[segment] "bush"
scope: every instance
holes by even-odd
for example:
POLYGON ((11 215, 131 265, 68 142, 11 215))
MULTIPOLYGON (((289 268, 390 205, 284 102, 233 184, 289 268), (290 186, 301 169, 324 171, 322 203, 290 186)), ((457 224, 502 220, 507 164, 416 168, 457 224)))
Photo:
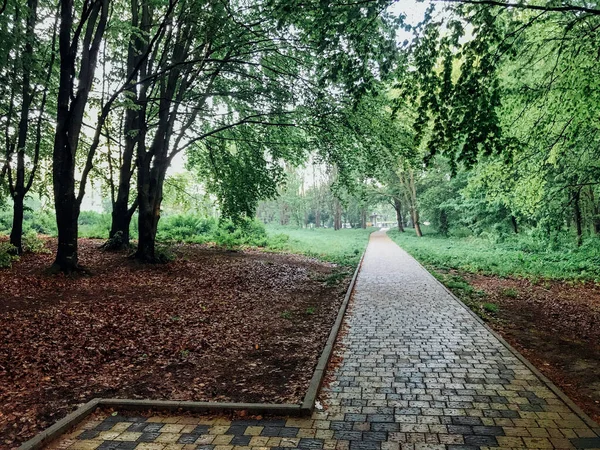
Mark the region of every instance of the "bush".
POLYGON ((27 252, 36 253, 49 253, 49 251, 45 246, 45 242, 39 238, 37 233, 33 229, 29 229, 24 235, 22 239, 23 251, 27 252))
POLYGON ((7 242, 0 242, 0 268, 6 268, 11 267, 13 262, 19 258, 16 256, 16 250, 14 246, 7 242))
POLYGON ((229 219, 223 219, 219 222, 219 226, 214 235, 214 241, 217 245, 229 248, 246 245, 264 247, 268 244, 268 238, 264 224, 256 219, 247 219, 247 218, 235 223, 229 219))
POLYGON ((111 215, 108 213, 100 213, 93 211, 82 211, 79 216, 78 222, 79 230, 79 236, 85 238, 90 238, 107 239, 110 231, 111 223, 111 215))
POLYGON ((159 222, 157 234, 157 239, 161 241, 174 242, 181 242, 202 243, 210 241, 213 234, 217 227, 217 222, 214 218, 209 218, 192 215, 174 215, 165 217, 159 222))

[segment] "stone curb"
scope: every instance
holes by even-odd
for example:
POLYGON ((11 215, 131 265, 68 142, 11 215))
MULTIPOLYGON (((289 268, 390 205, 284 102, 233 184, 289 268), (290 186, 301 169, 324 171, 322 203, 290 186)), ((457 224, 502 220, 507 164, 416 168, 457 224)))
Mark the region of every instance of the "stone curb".
POLYGON ((302 404, 302 409, 308 415, 313 411, 317 396, 321 387, 326 371, 328 365, 332 355, 339 331, 341 328, 346 311, 355 286, 358 274, 362 265, 368 244, 363 252, 352 278, 344 299, 332 328, 325 346, 319 359, 312 378, 302 404))
POLYGON ((22 444, 17 450, 38 450, 59 437, 85 419, 99 407, 109 407, 127 410, 148 410, 152 409, 174 411, 197 412, 228 412, 245 410, 253 414, 264 414, 294 416, 307 416, 311 414, 329 362, 356 280, 366 252, 366 246, 355 271, 324 348, 319 359, 302 404, 235 403, 231 402, 202 402, 184 401, 111 399, 96 398, 83 405, 53 425, 22 444))
POLYGON ((60 436, 65 432, 82 421, 92 413, 94 412, 99 405, 100 399, 95 398, 77 409, 68 415, 20 446, 18 450, 36 450, 41 448, 48 443, 60 436))
POLYGON ((579 407, 550 380, 544 375, 529 361, 506 341, 504 338, 492 329, 474 312, 465 304, 440 281, 431 274, 424 266, 405 250, 403 249, 428 275, 432 279, 456 301, 477 321, 490 333, 508 350, 528 368, 532 372, 556 395, 578 416, 600 437, 600 426, 579 407))

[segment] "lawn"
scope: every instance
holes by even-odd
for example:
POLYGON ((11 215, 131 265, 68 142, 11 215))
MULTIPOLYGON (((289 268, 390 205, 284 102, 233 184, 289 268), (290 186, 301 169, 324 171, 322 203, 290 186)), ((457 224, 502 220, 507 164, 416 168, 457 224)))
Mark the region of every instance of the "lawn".
POLYGON ((446 238, 436 234, 426 234, 421 238, 416 237, 412 229, 402 233, 392 229, 387 233, 397 244, 425 265, 441 270, 457 269, 461 271, 506 277, 511 276, 535 279, 600 281, 600 239, 588 239, 580 249, 568 243, 556 249, 527 235, 508 237, 503 242, 493 238, 477 237, 468 237, 462 238, 450 237, 446 238))
POLYGON ((269 238, 267 248, 271 250, 302 254, 308 256, 342 265, 355 267, 358 263, 362 254, 366 247, 371 232, 375 231, 375 228, 359 229, 344 229, 336 231, 329 228, 305 229, 283 226, 266 225, 269 238))

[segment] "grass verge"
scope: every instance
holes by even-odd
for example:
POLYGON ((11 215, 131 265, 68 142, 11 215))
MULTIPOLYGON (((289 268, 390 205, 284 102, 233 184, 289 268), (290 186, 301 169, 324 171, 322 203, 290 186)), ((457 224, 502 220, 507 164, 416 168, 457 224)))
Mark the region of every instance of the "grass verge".
POLYGON ((291 227, 267 225, 268 240, 267 249, 272 251, 296 253, 345 266, 356 267, 367 245, 369 237, 374 228, 360 229, 344 229, 336 231, 332 229, 319 228, 315 229, 302 229, 291 227))

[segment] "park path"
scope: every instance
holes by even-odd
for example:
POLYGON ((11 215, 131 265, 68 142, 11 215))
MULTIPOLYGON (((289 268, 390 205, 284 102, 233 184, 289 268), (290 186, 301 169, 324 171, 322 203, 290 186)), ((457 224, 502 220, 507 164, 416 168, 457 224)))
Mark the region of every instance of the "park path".
POLYGON ((343 355, 342 363, 330 369, 327 377, 330 381, 322 394, 322 401, 326 408, 307 419, 294 418, 250 420, 207 419, 188 417, 125 418, 117 416, 88 422, 52 447, 74 450, 283 450, 295 448, 305 450, 405 450, 430 449, 469 450, 499 448, 528 449, 600 448, 600 438, 587 423, 411 257, 380 231, 372 234, 356 284, 352 303, 345 320, 346 331, 336 350, 343 355))

